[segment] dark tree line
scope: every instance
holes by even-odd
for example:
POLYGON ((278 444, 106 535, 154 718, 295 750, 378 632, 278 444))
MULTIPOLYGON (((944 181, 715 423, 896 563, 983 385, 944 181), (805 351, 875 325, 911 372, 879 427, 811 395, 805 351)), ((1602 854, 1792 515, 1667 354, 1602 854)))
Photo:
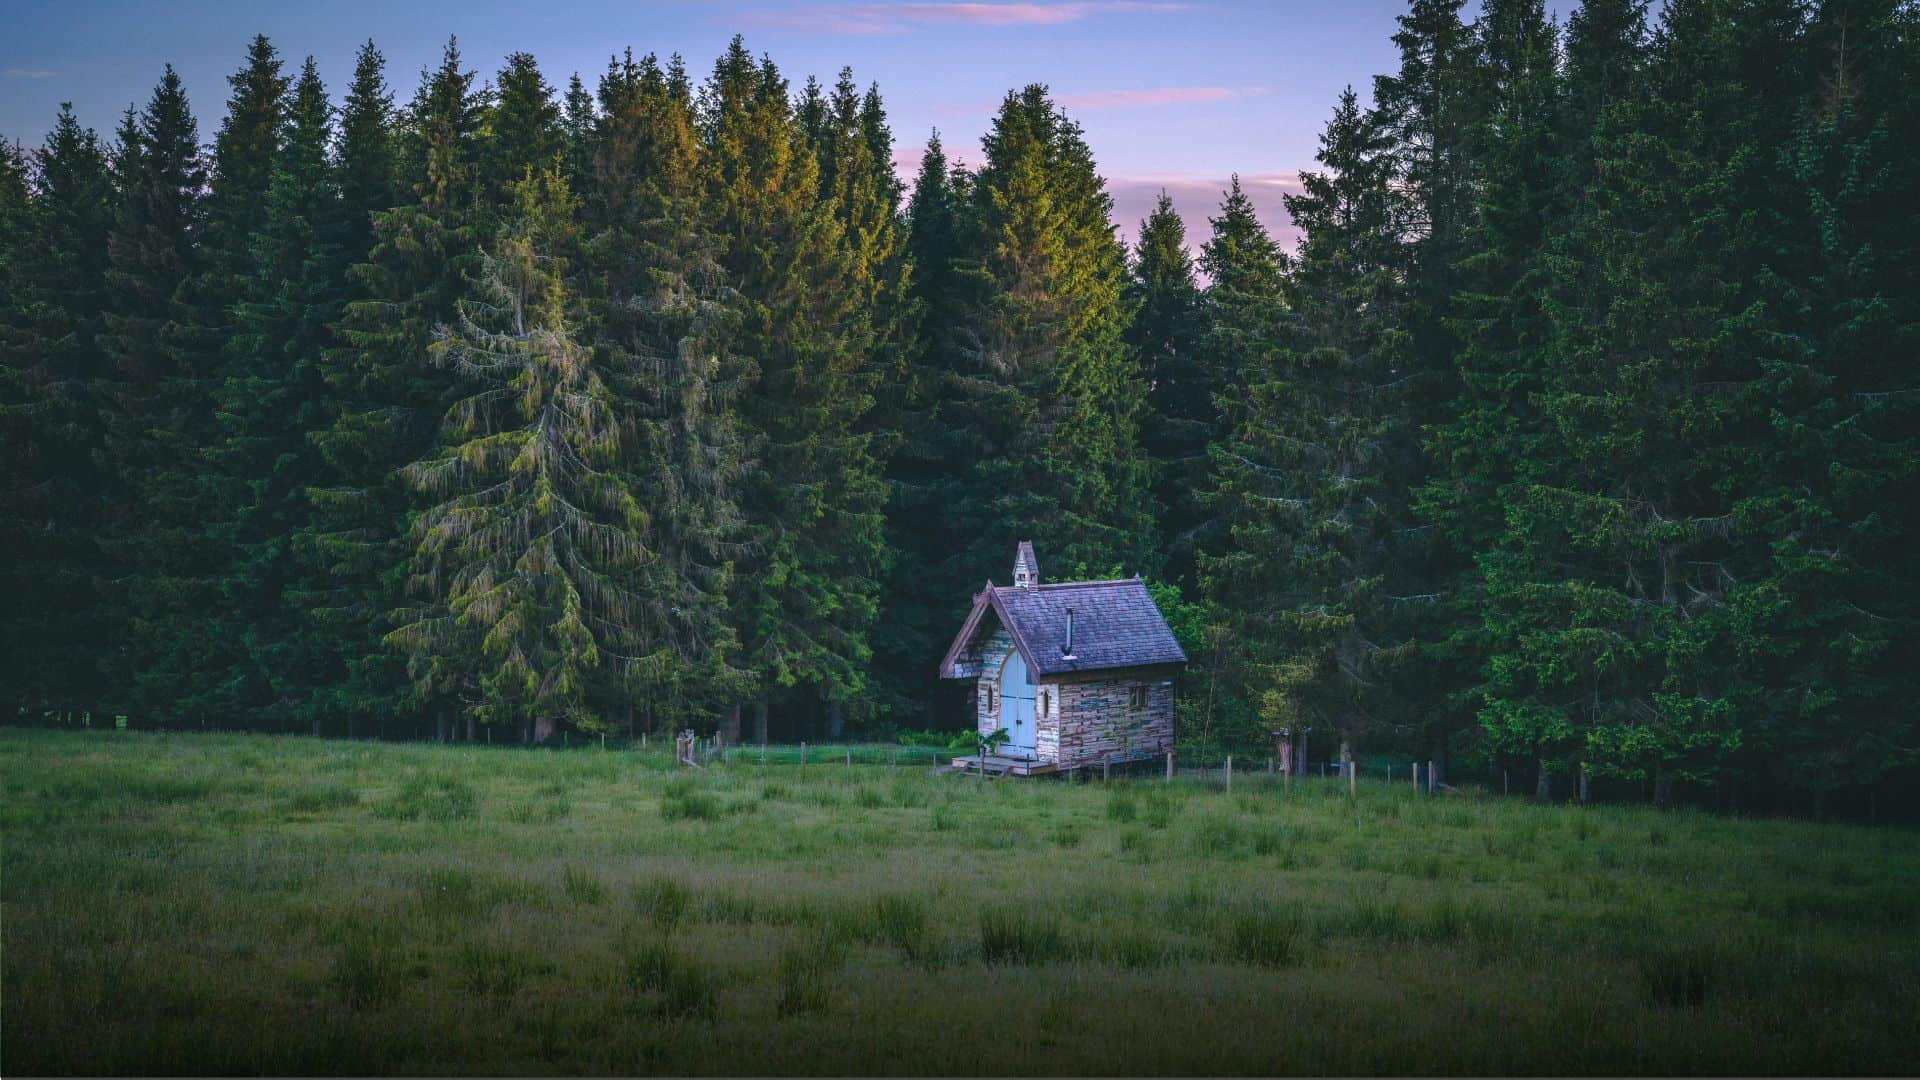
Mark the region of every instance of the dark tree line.
POLYGON ((1681 785, 1729 800, 1760 780, 1823 797, 1913 765, 1920 689, 1920 384, 1920 49, 1913 6, 1884 0, 1675 0, 1656 15, 1631 0, 1588 0, 1558 27, 1538 0, 1488 0, 1470 21, 1456 0, 1415 0, 1399 23, 1400 68, 1336 102, 1314 166, 1283 201, 1303 240, 1282 252, 1236 181, 1193 243, 1164 197, 1126 251, 1082 131, 1037 85, 1007 95, 971 169, 930 140, 910 193, 892 174, 893 138, 877 87, 791 81, 736 40, 702 78, 674 60, 618 55, 596 83, 555 87, 525 53, 482 82, 452 44, 403 104, 369 43, 337 108, 311 61, 293 71, 264 37, 251 46, 208 146, 172 70, 106 141, 64 109, 38 149, 0 155, 0 288, 8 602, 1 679, 21 720, 506 740, 698 726, 736 738, 823 737, 941 723, 953 704, 932 670, 970 595, 1031 537, 1053 577, 1144 573, 1195 659, 1182 705, 1185 737, 1201 746, 1256 746, 1286 725, 1359 746, 1507 765, 1548 796, 1630 785, 1665 803, 1681 785))

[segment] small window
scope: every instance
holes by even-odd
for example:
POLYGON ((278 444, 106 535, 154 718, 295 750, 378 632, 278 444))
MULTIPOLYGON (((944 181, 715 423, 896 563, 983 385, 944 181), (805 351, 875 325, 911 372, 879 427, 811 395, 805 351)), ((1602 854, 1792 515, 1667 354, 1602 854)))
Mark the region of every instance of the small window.
POLYGON ((990 712, 995 708, 995 690, 990 684, 985 690, 985 698, 984 702, 986 710, 990 712))
POLYGON ((1039 714, 1041 719, 1046 719, 1049 715, 1051 696, 1044 691, 1042 691, 1039 697, 1039 714))
POLYGON ((1148 705, 1148 686, 1135 686, 1130 688, 1129 701, 1129 707, 1133 709, 1145 709, 1148 705))

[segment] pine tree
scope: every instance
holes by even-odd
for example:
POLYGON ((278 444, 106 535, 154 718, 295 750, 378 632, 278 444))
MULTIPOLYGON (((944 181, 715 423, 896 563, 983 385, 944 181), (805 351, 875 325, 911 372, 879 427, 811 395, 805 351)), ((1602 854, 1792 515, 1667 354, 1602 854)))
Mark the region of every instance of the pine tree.
MULTIPOLYGON (((477 249, 481 103, 455 43, 450 41, 437 68, 425 74, 399 132, 397 164, 410 200, 372 215, 374 246, 350 271, 351 296, 333 332, 336 344, 326 354, 324 376, 339 409, 332 426, 313 435, 327 465, 329 482, 308 489, 321 514, 309 540, 336 580, 335 587, 310 599, 315 620, 350 635, 357 628, 376 629, 401 603, 402 529, 413 495, 396 481, 395 469, 421 458, 432 443, 441 413, 457 399, 457 374, 421 364, 435 327, 452 318, 477 249)), ((450 704, 473 689, 472 671, 446 669, 435 683, 417 679, 409 687, 393 668, 394 655, 373 647, 352 658, 339 709, 351 716, 408 724, 424 713, 434 718, 436 736, 447 739, 450 704)), ((373 150, 373 143, 354 144, 355 128, 347 127, 345 148, 373 150)), ((348 175, 363 167, 349 157, 343 162, 348 175)))
MULTIPOLYGON (((884 290, 892 240, 883 235, 849 236, 851 228, 890 229, 890 212, 874 199, 872 172, 857 156, 837 160, 834 188, 823 188, 819 160, 788 100, 787 83, 770 60, 755 63, 736 37, 703 89, 707 216, 722 247, 721 264, 737 283, 742 304, 741 349, 759 360, 758 378, 741 406, 760 445, 760 464, 747 489, 752 551, 761 574, 739 578, 733 608, 746 662, 759 674, 755 734, 762 734, 770 696, 793 696, 803 709, 826 706, 830 729, 838 725, 843 704, 862 695, 870 649, 867 642, 886 553, 881 521, 885 493, 874 436, 861 428, 878 372, 868 359, 889 333, 874 307, 884 290)), ((857 154, 865 142, 837 134, 833 142, 857 154)), ((843 106, 835 128, 857 122, 843 106)))
POLYGON ((1141 223, 1131 267, 1128 302, 1134 313, 1127 340, 1139 359, 1147 388, 1147 407, 1142 419, 1140 443, 1153 465, 1155 498, 1160 507, 1159 549, 1169 560, 1169 580, 1191 585, 1193 541, 1205 518, 1200 504, 1207 468, 1206 447, 1217 431, 1213 383, 1199 353, 1201 296, 1186 247, 1185 227, 1163 189, 1153 212, 1141 223))
POLYGON ((341 239, 343 249, 356 259, 365 257, 375 246, 374 215, 396 205, 399 195, 396 185, 395 111, 393 98, 385 78, 385 59, 370 39, 357 52, 354 76, 339 116, 339 188, 346 230, 341 239))
POLYGON ((1408 301, 1398 272, 1400 207, 1390 141, 1348 89, 1323 135, 1317 159, 1327 171, 1302 173, 1302 194, 1285 196, 1286 208, 1304 236, 1287 281, 1289 319, 1272 366, 1248 371, 1244 398, 1232 408, 1233 432, 1216 453, 1219 503, 1232 537, 1222 554, 1203 563, 1236 639, 1253 657, 1247 668, 1249 700, 1259 701, 1266 725, 1339 732, 1344 760, 1351 761, 1351 741, 1364 730, 1402 725, 1413 710, 1398 691, 1395 667, 1413 641, 1412 596, 1398 595, 1407 480, 1415 455, 1407 405, 1411 342, 1404 323, 1408 301))
MULTIPOLYGON (((1473 556, 1496 545, 1506 530, 1499 494, 1547 432, 1538 415, 1542 352, 1551 327, 1541 301, 1546 279, 1542 247, 1591 178, 1576 179, 1564 150, 1584 141, 1570 126, 1556 65, 1556 35, 1541 4, 1530 0, 1497 0, 1486 5, 1474 29, 1479 78, 1471 143, 1480 180, 1473 215, 1462 238, 1445 320, 1455 339, 1453 394, 1425 440, 1431 471, 1416 496, 1423 527, 1408 538, 1428 541, 1422 574, 1436 610, 1430 648, 1414 657, 1437 702, 1424 724, 1427 743, 1444 749, 1453 731, 1469 729, 1486 656, 1483 579, 1473 556)), ((1575 34, 1589 64, 1599 61, 1601 44, 1586 36, 1596 32, 1631 33, 1633 24, 1585 9, 1574 16, 1575 34)), ((1620 39, 1616 56, 1631 62, 1630 40, 1620 39)))
POLYGON ((332 110, 311 57, 297 78, 266 198, 267 213, 251 244, 254 269, 233 309, 234 332, 228 344, 228 374, 218 392, 222 437, 209 456, 216 471, 232 480, 233 506, 218 535, 233 553, 220 587, 247 653, 231 694, 235 707, 258 727, 281 731, 299 726, 322 734, 334 690, 347 671, 326 635, 309 633, 305 599, 327 586, 324 565, 304 557, 300 539, 311 527, 307 488, 324 476, 308 432, 326 430, 334 419, 322 372, 330 325, 340 316, 348 256, 342 244, 351 230, 340 195, 339 171, 331 157, 332 110))
POLYGON ((945 336, 956 366, 952 395, 942 408, 949 429, 963 436, 950 451, 963 471, 958 494, 949 504, 949 532, 960 541, 951 563, 959 572, 941 582, 957 598, 966 596, 964 583, 988 579, 1022 538, 1046 544, 1062 574, 1156 571, 1149 471, 1135 434, 1145 395, 1137 363, 1125 344, 1125 258, 1110 225, 1111 204, 1079 128, 1054 106, 1044 87, 1035 85, 1008 95, 983 143, 986 162, 974 181, 960 270, 961 310, 945 336))
POLYGON ((0 160, 0 293, 6 317, 0 319, 0 438, 11 467, 0 493, 0 546, 12 553, 6 578, 13 609, 0 650, 0 684, 16 689, 19 706, 69 722, 95 710, 100 688, 96 664, 103 615, 94 578, 99 570, 95 540, 102 480, 94 460, 101 439, 95 385, 103 370, 98 340, 104 328, 106 252, 115 201, 107 153, 92 130, 82 128, 65 105, 33 161, 11 147, 0 160))
POLYGON ((942 587, 950 583, 952 547, 943 532, 925 527, 928 521, 939 520, 958 491, 960 473, 951 454, 956 436, 942 427, 941 407, 954 369, 949 333, 957 320, 958 291, 954 265, 962 240, 971 180, 965 169, 949 163, 937 132, 930 136, 917 174, 903 242, 911 268, 908 291, 916 331, 900 355, 900 366, 880 391, 877 413, 899 440, 888 460, 888 542, 894 558, 883 589, 874 640, 874 671, 887 709, 898 718, 918 713, 920 726, 933 727, 937 720, 933 707, 941 687, 924 658, 939 652, 950 629, 956 597, 942 587))
POLYGON ((649 523, 650 546, 658 558, 664 636, 655 646, 673 660, 656 670, 636 668, 610 694, 616 722, 627 730, 681 730, 734 706, 750 691, 750 675, 736 664, 737 637, 729 616, 734 567, 745 533, 742 487, 752 463, 750 438, 738 414, 738 402, 754 374, 754 364, 736 349, 740 303, 700 213, 702 151, 688 81, 677 57, 664 70, 651 55, 636 62, 630 54, 611 63, 600 84, 592 187, 582 211, 592 239, 581 260, 591 287, 590 322, 594 353, 618 402, 623 472, 649 523))
POLYGON ((129 111, 116 152, 116 183, 121 199, 109 245, 108 283, 114 306, 105 314, 104 369, 97 391, 103 410, 103 439, 98 460, 106 476, 101 541, 109 587, 102 606, 123 615, 124 624, 109 628, 100 656, 109 687, 108 704, 138 726, 208 721, 208 686, 199 676, 204 658, 221 656, 226 643, 195 639, 208 625, 193 617, 206 568, 196 433, 204 432, 209 412, 202 389, 207 371, 180 368, 200 353, 178 347, 184 315, 192 312, 179 296, 202 269, 194 241, 204 223, 206 173, 190 108, 177 76, 169 66, 138 119, 129 111))
POLYGON ((552 87, 545 79, 531 53, 517 52, 509 55, 499 74, 485 125, 482 169, 486 177, 481 203, 487 216, 509 212, 514 203, 513 192, 527 177, 554 166, 566 154, 567 138, 565 119, 552 87))
POLYGON ((1920 190, 1920 114, 1908 89, 1920 68, 1914 12, 1874 0, 1830 0, 1819 7, 1805 33, 1810 75, 1791 134, 1779 151, 1774 192, 1785 194, 1777 257, 1762 280, 1768 310, 1794 332, 1770 334, 1765 376, 1753 387, 1757 415, 1743 475, 1755 479, 1734 511, 1740 532, 1751 537, 1726 595, 1732 624, 1719 655, 1738 681, 1731 698, 1748 724, 1749 770, 1813 795, 1817 810, 1829 794, 1913 763, 1915 675, 1920 666, 1913 546, 1920 531, 1920 450, 1911 358, 1920 329, 1920 190))
POLYGON ((592 167, 597 147, 595 140, 598 121, 593 96, 576 71, 570 77, 564 100, 560 127, 565 145, 563 158, 570 189, 579 192, 588 190, 592 183, 592 167))
POLYGON ((566 285, 568 259, 577 241, 573 199, 561 175, 550 169, 516 188, 515 218, 478 262, 476 298, 461 302, 457 324, 438 328, 432 348, 435 362, 470 374, 473 392, 448 411, 437 453, 405 469, 406 478, 434 502, 414 519, 410 582, 426 599, 389 637, 407 650, 424 695, 437 691, 447 669, 475 668, 467 708, 480 722, 519 730, 524 741, 546 742, 561 724, 584 733, 607 730, 590 694, 602 666, 631 666, 656 679, 673 660, 653 624, 663 616, 658 562, 647 546, 648 520, 623 476, 614 398, 577 334, 577 306, 566 285))

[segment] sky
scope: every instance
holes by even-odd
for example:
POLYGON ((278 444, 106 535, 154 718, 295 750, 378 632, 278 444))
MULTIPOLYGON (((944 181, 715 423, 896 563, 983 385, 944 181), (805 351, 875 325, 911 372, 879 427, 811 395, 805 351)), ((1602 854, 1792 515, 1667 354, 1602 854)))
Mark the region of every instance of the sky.
POLYGON ((472 0, 325 0, 303 3, 9 0, 9 29, 0 40, 0 137, 38 145, 63 101, 72 101, 81 122, 109 137, 128 103, 143 105, 167 62, 180 72, 207 143, 218 128, 232 74, 253 34, 265 33, 285 56, 290 73, 311 54, 338 102, 360 43, 372 37, 389 61, 388 76, 403 102, 453 34, 467 63, 488 77, 509 51, 531 51, 556 87, 577 70, 590 86, 616 50, 681 54, 700 77, 736 32, 756 54, 769 54, 797 88, 810 73, 829 85, 845 65, 861 84, 878 81, 896 137, 896 166, 910 175, 929 133, 938 128, 949 155, 977 165, 980 138, 1005 92, 1031 82, 1043 82, 1084 130, 1115 201, 1115 222, 1129 238, 1163 187, 1173 198, 1197 246, 1232 174, 1237 174, 1277 239, 1293 244, 1279 198, 1312 163, 1317 137, 1342 87, 1352 84, 1365 99, 1373 76, 1398 66, 1390 36, 1405 0, 982 0, 975 2, 720 0, 494 4, 472 0))

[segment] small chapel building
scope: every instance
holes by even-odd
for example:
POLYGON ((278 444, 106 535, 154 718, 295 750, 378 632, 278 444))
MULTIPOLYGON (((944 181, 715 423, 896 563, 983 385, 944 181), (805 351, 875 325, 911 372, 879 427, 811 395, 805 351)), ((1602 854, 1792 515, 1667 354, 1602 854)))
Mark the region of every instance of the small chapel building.
POLYGON ((955 766, 1026 775, 1066 771, 1163 756, 1172 746, 1176 678, 1189 661, 1141 579, 1042 583, 1032 544, 1023 540, 1018 546, 1011 587, 986 583, 941 664, 941 678, 974 680, 976 726, 983 737, 1004 729, 1006 740, 985 763, 976 758, 958 758, 955 766))

